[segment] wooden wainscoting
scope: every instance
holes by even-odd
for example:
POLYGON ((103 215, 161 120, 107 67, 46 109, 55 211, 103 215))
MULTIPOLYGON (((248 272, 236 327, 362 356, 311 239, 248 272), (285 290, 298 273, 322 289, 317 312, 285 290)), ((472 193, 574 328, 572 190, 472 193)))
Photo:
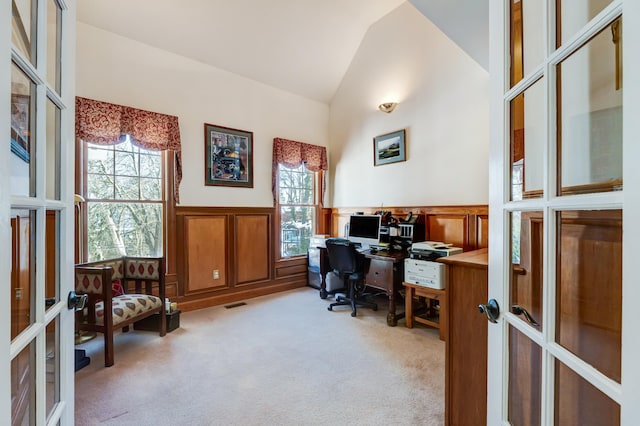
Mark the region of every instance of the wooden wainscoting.
MULTIPOLYGON (((414 214, 423 215, 425 224, 424 229, 426 234, 417 240, 441 241, 452 244, 457 247, 461 247, 465 251, 488 247, 488 205, 474 205, 472 206, 426 206, 404 207, 384 207, 384 211, 390 211, 395 218, 403 218, 410 212, 414 214)), ((344 236, 344 226, 348 221, 350 215, 360 212, 370 214, 381 209, 373 207, 362 207, 358 208, 332 208, 331 236, 344 236)))
MULTIPOLYGON (((172 301, 177 301, 181 310, 186 311, 244 300, 254 297, 305 286, 307 282, 307 256, 280 259, 277 235, 279 231, 274 208, 228 207, 180 207, 176 207, 176 276, 175 293, 168 294, 172 301)), ((417 239, 443 241, 461 247, 466 251, 488 246, 488 210, 486 206, 430 206, 385 208, 398 218, 410 213, 422 215, 424 234, 417 239)), ((350 215, 356 212, 374 213, 377 209, 372 207, 357 208, 321 209, 319 213, 319 233, 327 233, 333 236, 343 236, 342 230, 350 215)))
POLYGON ((227 207, 176 207, 176 234, 177 296, 170 299, 177 301, 181 310, 186 311, 244 300, 254 297, 306 286, 306 257, 277 260, 275 210, 271 208, 227 207))

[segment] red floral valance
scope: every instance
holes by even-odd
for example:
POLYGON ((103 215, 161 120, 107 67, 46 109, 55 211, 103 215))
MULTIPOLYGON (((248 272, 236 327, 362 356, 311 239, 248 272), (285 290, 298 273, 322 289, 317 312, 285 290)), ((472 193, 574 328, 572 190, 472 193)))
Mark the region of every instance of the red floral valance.
MULTIPOLYGON (((277 194, 277 175, 278 165, 281 164, 292 169, 298 167, 304 163, 307 169, 316 172, 328 170, 326 148, 320 146, 279 138, 274 138, 273 145, 272 174, 272 188, 275 202, 277 194)), ((321 203, 324 197, 325 184, 321 181, 320 196, 321 203)))
POLYGON ((178 117, 80 97, 76 97, 76 116, 75 127, 76 137, 84 141, 96 144, 105 145, 118 144, 124 140, 124 135, 129 135, 131 143, 142 148, 153 150, 171 150, 175 153, 174 194, 176 202, 179 202, 179 185, 182 178, 181 155, 181 144, 178 117))

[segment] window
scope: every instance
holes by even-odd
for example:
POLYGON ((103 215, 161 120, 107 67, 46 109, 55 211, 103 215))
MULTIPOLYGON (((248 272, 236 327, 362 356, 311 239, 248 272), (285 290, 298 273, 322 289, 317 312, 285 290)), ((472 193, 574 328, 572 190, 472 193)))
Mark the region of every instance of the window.
POLYGON ((290 168, 280 164, 278 168, 278 201, 280 216, 280 250, 282 258, 301 255, 306 255, 310 240, 315 231, 317 202, 316 189, 316 172, 309 171, 304 165, 294 168, 290 168))
POLYGON ((116 145, 101 145, 86 143, 85 168, 86 174, 87 230, 87 261, 93 261, 125 255, 138 256, 163 256, 164 181, 163 156, 162 151, 147 150, 133 145, 128 136, 124 142, 116 145))

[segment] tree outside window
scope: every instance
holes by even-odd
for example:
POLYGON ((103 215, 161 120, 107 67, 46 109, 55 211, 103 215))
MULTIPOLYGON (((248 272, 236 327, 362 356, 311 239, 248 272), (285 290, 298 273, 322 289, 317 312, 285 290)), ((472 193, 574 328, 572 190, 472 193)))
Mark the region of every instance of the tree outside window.
POLYGON ((86 199, 87 203, 87 231, 88 261, 93 261, 126 255, 135 256, 162 256, 163 250, 164 171, 161 151, 147 150, 133 146, 127 136, 125 142, 115 145, 98 145, 87 143, 87 151, 85 168, 87 179, 86 199))
POLYGON ((278 186, 281 234, 280 239, 282 257, 288 257, 302 255, 306 255, 311 237, 314 233, 317 202, 315 187, 316 173, 307 170, 304 165, 294 168, 289 168, 281 164, 278 167, 278 186))

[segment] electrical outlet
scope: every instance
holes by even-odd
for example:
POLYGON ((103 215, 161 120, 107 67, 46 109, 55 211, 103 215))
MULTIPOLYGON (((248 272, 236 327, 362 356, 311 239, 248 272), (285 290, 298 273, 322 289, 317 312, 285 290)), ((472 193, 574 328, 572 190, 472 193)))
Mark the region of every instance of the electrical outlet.
POLYGON ((218 279, 220 278, 219 274, 219 270, 215 269, 217 270, 213 270, 213 279, 218 279))
POLYGON ((22 288, 16 288, 15 291, 15 299, 21 299, 22 297, 22 288))

